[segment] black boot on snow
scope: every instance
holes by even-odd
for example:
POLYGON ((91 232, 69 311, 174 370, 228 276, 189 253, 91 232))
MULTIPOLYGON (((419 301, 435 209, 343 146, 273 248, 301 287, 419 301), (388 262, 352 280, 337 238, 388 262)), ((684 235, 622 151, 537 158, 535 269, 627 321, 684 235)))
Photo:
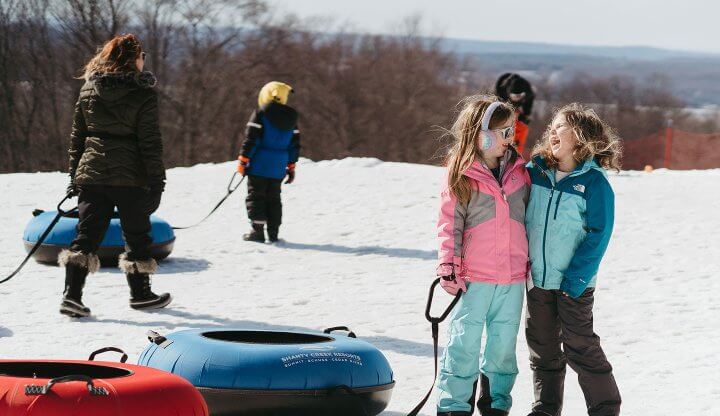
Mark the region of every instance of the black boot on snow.
POLYGON ((63 299, 60 308, 60 313, 75 318, 90 316, 91 310, 82 303, 82 292, 88 273, 88 269, 74 264, 66 264, 65 288, 63 294, 63 299))
POLYGON ((530 416, 553 416, 549 413, 548 413, 540 411, 534 411, 527 415, 530 416))
POLYGON ((63 250, 58 257, 58 264, 65 267, 66 275, 62 302, 60 306, 60 313, 75 318, 86 317, 91 314, 91 310, 82 303, 82 293, 87 277, 90 272, 96 272, 99 268, 99 261, 96 255, 63 250))
POLYGON ((437 416, 471 416, 472 414, 471 412, 459 411, 451 411, 449 412, 439 412, 438 411, 437 416))
POLYGON ((481 410, 480 411, 481 416, 508 416, 509 414, 508 412, 500 409, 490 408, 485 408, 481 410))
POLYGON ((278 235, 279 231, 279 227, 277 226, 268 226, 267 230, 268 236, 268 240, 272 243, 278 242, 279 240, 278 235))
POLYGON ((264 223, 258 223, 252 222, 252 230, 248 233, 243 235, 243 239, 246 241, 259 242, 265 243, 264 227, 264 223))
POLYGON ((126 275, 131 294, 130 303, 131 308, 138 310, 147 310, 163 308, 171 302, 173 297, 168 293, 164 293, 160 295, 155 294, 151 289, 150 274, 156 273, 157 267, 157 262, 152 258, 145 260, 129 260, 124 252, 119 259, 119 267, 126 275))
POLYGON ((150 277, 148 274, 140 273, 135 273, 126 275, 131 292, 130 304, 131 308, 138 310, 147 310, 163 308, 172 302, 172 296, 168 293, 164 293, 160 295, 155 294, 151 289, 150 277))

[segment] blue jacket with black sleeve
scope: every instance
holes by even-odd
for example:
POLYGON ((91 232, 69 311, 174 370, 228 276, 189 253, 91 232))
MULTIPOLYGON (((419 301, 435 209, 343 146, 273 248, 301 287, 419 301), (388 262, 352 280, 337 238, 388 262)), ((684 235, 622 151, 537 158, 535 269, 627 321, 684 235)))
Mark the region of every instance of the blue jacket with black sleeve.
POLYGON ((571 174, 556 182, 555 171, 548 168, 543 158, 537 155, 527 166, 532 184, 525 220, 529 244, 529 252, 533 284, 544 289, 559 289, 573 297, 578 297, 589 287, 594 287, 599 266, 607 248, 614 226, 614 194, 604 169, 591 159, 578 166, 571 174))
POLYGON ((288 165, 294 165, 299 158, 300 144, 300 133, 297 125, 298 113, 291 107, 275 102, 271 102, 252 114, 246 128, 246 137, 241 149, 241 156, 250 160, 245 172, 250 175, 276 179, 285 178, 288 165))

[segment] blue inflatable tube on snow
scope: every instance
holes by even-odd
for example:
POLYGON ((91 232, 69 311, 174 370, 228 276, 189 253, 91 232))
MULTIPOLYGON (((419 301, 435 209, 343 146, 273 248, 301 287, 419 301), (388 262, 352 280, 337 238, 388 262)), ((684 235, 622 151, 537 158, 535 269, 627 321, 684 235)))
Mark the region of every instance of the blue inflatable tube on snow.
POLYGON ((177 332, 164 336, 156 334, 150 336, 151 343, 140 356, 139 364, 167 371, 185 378, 198 388, 205 398, 213 416, 229 415, 376 415, 383 411, 389 402, 394 384, 392 371, 388 362, 381 352, 369 343, 357 339, 351 331, 348 336, 332 334, 334 330, 348 328, 339 327, 327 329, 324 333, 239 330, 196 329, 177 332))
MULTIPOLYGON (((75 212, 62 217, 34 255, 35 260, 42 263, 50 263, 57 264, 58 253, 63 249, 68 248, 77 235, 76 228, 78 221, 78 214, 75 212)), ((114 212, 112 219, 97 253, 103 266, 117 264, 119 255, 125 251, 125 244, 122 234, 118 213, 114 212)), ((171 226, 165 221, 155 216, 151 216, 151 233, 153 240, 151 247, 151 255, 157 260, 161 260, 169 256, 174 246, 175 236, 171 226)), ((28 253, 36 243, 56 215, 58 211, 50 211, 34 210, 34 216, 26 226, 23 237, 25 249, 28 253)))

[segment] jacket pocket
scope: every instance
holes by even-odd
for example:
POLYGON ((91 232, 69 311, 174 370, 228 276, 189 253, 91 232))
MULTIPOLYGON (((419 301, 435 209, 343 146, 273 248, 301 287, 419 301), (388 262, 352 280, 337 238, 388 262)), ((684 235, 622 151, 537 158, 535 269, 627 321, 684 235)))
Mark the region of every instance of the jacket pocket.
POLYGON ((491 220, 473 228, 467 231, 464 240, 468 243, 463 245, 463 269, 472 277, 485 277, 483 278, 495 277, 497 270, 497 246, 495 226, 496 222, 491 220))

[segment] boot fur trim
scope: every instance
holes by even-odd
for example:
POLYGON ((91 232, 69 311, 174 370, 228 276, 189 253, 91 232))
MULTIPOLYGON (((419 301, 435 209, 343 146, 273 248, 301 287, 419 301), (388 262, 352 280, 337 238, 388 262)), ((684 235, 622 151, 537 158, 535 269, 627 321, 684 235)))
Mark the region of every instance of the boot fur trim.
POLYGON ((77 252, 67 249, 63 249, 58 256, 58 263, 62 268, 68 264, 71 264, 86 268, 87 268, 89 273, 96 273, 100 267, 100 262, 98 256, 95 254, 85 254, 81 252, 77 252))
POLYGON ((120 255, 118 265, 121 270, 126 274, 133 274, 137 273, 144 274, 155 274, 158 266, 156 261, 153 257, 147 260, 138 260, 134 261, 126 259, 128 254, 124 253, 120 255))

